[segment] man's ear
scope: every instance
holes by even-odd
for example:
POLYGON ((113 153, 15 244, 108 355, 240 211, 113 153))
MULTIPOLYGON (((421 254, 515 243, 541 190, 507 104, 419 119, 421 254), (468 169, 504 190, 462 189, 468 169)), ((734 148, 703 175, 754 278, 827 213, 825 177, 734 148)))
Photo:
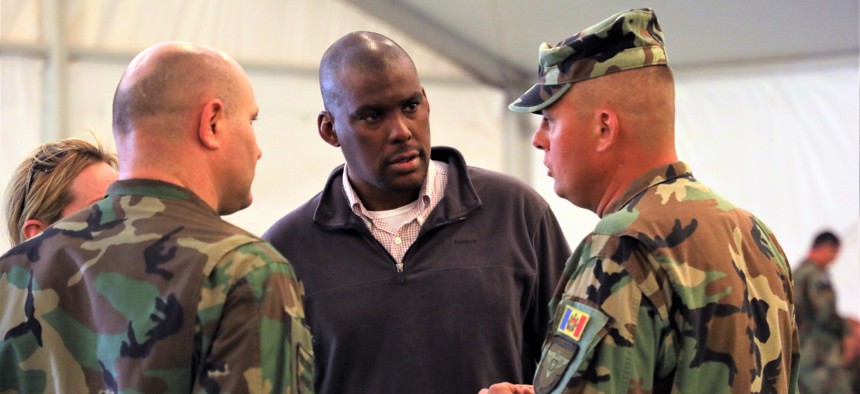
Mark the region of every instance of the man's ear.
POLYGON ((599 110, 596 114, 596 125, 598 129, 598 135, 596 147, 596 152, 606 152, 616 145, 620 131, 620 126, 618 116, 614 111, 606 110, 599 110))
POLYGON ((322 139, 333 147, 341 147, 334 127, 334 118, 330 112, 324 110, 319 112, 317 120, 318 132, 322 139))
POLYGON ((422 94, 424 98, 425 104, 426 105, 428 114, 429 114, 430 110, 430 106, 429 101, 426 94, 425 90, 422 86, 422 94))
POLYGON ((49 227, 49 224, 45 222, 38 219, 29 219, 24 223, 22 232, 25 240, 33 237, 37 235, 49 227))
POLYGON ((222 101, 218 99, 212 99, 205 104, 201 113, 200 118, 197 137, 201 144, 206 148, 214 150, 220 148, 220 131, 219 126, 223 126, 224 120, 224 106, 222 101))

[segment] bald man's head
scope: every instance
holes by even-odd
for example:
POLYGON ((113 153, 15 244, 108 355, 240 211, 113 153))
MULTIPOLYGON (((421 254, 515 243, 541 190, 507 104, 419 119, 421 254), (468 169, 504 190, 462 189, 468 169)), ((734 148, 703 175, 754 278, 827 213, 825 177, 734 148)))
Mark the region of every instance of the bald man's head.
POLYGON ((116 89, 113 106, 113 119, 115 136, 120 136, 134 131, 142 120, 149 120, 157 122, 177 122, 182 116, 192 113, 206 100, 216 98, 228 103, 233 101, 240 90, 241 79, 244 75, 240 67, 232 58, 217 50, 185 43, 174 42, 159 44, 145 50, 135 57, 125 71, 116 89))
POLYGON ((575 84, 571 88, 565 95, 577 95, 578 111, 586 107, 592 111, 602 108, 612 109, 621 116, 626 129, 631 132, 622 136, 644 150, 653 150, 665 148, 674 149, 674 121, 675 117, 674 94, 674 79, 672 70, 667 66, 649 66, 610 74, 575 84))
POLYGON ((339 77, 344 73, 365 73, 378 74, 395 67, 400 66, 405 62, 414 70, 414 63, 407 53, 396 43, 390 39, 378 33, 363 31, 350 33, 340 38, 329 47, 321 59, 319 75, 321 92, 325 108, 330 110, 337 105, 340 98, 340 90, 339 77))

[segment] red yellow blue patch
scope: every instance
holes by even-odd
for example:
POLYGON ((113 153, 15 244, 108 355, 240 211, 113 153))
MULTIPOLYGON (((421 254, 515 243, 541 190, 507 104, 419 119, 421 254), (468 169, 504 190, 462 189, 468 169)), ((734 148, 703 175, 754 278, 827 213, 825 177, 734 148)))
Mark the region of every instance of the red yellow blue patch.
POLYGON ((560 321, 557 332, 566 336, 576 341, 580 340, 591 316, 589 314, 582 311, 569 305, 565 305, 565 310, 560 321))

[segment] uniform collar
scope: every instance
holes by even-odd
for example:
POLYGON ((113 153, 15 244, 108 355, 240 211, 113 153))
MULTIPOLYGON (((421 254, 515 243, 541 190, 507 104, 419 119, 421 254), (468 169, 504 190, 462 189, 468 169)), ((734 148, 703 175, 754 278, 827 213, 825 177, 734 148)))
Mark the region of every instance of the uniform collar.
POLYGON ((646 190, 660 184, 669 184, 680 178, 694 179, 691 169, 686 163, 679 161, 669 164, 660 166, 652 169, 643 175, 633 181, 622 195, 609 204, 603 214, 603 218, 619 210, 641 197, 646 190))

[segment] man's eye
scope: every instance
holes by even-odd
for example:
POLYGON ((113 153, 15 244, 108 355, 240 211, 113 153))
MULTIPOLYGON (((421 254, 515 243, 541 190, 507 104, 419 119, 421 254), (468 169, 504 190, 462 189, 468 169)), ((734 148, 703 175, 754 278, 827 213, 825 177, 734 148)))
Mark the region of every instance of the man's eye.
POLYGON ((411 103, 404 106, 404 111, 408 112, 412 112, 416 111, 419 105, 419 103, 415 102, 416 103, 411 103))
POLYGON ((377 121, 381 118, 381 114, 377 112, 372 112, 374 113, 369 113, 364 115, 361 117, 364 121, 373 123, 377 121))

